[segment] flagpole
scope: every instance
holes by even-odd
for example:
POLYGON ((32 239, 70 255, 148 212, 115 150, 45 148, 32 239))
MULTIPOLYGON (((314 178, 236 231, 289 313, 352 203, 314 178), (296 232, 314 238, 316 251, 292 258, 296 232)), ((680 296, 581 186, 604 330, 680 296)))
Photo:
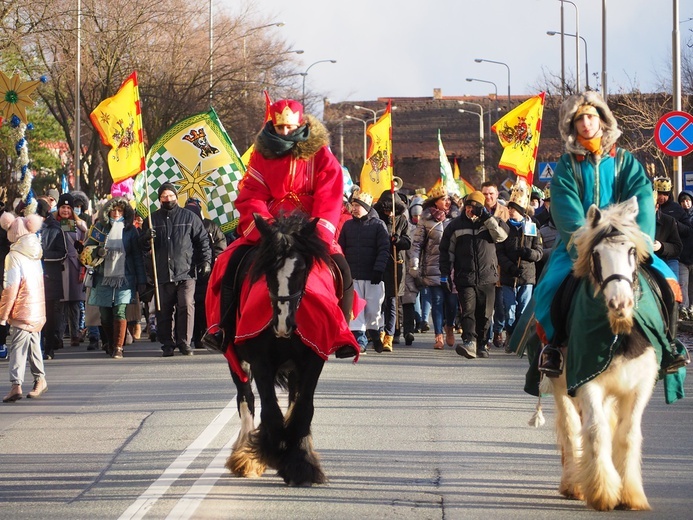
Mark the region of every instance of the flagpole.
MULTIPOLYGON (((154 239, 150 234, 150 247, 153 271, 154 279, 154 290, 156 310, 160 312, 160 297, 159 292, 158 279, 155 256, 154 239)), ((149 197, 150 195, 147 171, 146 168, 144 172, 145 180, 145 199, 147 203, 148 213, 148 221, 150 230, 154 229, 153 226, 151 214, 152 214, 151 210, 149 197)))

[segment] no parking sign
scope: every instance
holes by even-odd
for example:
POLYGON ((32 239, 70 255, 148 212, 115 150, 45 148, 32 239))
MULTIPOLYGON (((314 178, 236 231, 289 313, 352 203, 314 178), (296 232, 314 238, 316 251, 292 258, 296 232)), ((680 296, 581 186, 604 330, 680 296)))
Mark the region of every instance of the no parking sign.
POLYGON ((676 157, 687 155, 693 151, 693 115, 680 111, 673 111, 666 114, 659 119, 655 127, 654 135, 655 141, 659 149, 665 154, 676 157))

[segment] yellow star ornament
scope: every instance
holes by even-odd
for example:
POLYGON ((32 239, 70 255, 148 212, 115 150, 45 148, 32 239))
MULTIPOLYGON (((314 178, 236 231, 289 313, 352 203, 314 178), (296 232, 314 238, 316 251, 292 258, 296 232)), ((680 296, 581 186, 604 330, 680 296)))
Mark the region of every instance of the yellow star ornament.
POLYGON ((4 73, 0 70, 0 113, 5 119, 9 119, 13 115, 17 115, 23 123, 27 124, 26 112, 26 108, 36 103, 29 97, 42 81, 36 80, 22 82, 18 74, 14 74, 11 79, 4 73))

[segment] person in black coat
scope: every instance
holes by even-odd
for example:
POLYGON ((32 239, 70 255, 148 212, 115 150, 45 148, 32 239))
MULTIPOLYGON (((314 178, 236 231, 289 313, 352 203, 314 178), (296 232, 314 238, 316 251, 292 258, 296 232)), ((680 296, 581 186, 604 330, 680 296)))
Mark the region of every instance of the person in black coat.
MULTIPOLYGON (((690 275, 693 270, 693 232, 685 238, 682 237, 683 248, 679 260, 679 283, 683 294, 683 300, 680 310, 680 316, 682 319, 689 320, 693 319, 693 308, 692 303, 693 284, 689 283, 690 279, 690 275)), ((693 192, 685 190, 679 193, 678 198, 678 202, 687 214, 689 220, 693 225, 693 192)))
POLYGON ((349 325, 363 353, 365 351, 369 335, 376 352, 383 352, 383 344, 380 338, 380 328, 383 324, 382 305, 384 298, 383 276, 386 269, 389 255, 390 241, 385 225, 371 205, 373 196, 357 190, 353 192, 351 197, 352 219, 344 222, 338 241, 351 271, 355 291, 367 302, 365 308, 351 320, 349 325))
POLYGON ((50 210, 50 202, 44 198, 38 198, 37 203, 37 214, 42 217, 44 221, 41 232, 41 243, 43 250, 42 264, 44 275, 44 286, 46 306, 46 322, 43 327, 41 341, 44 355, 44 359, 54 359, 55 350, 63 348, 63 340, 60 325, 62 321, 62 312, 63 306, 61 302, 64 298, 63 277, 64 263, 67 256, 67 247, 65 238, 59 222, 54 217, 50 210))
POLYGON ((678 230, 677 221, 672 217, 662 212, 657 204, 656 211, 656 216, 655 239, 653 246, 655 254, 665 261, 675 274, 679 272, 679 257, 683 249, 683 245, 678 230))
POLYGON ((385 223, 390 240, 390 248, 387 266, 384 273, 383 279, 385 286, 385 298, 383 306, 384 327, 385 335, 383 339, 383 350, 389 352, 393 351, 393 343, 399 343, 400 330, 398 324, 402 322, 402 308, 396 300, 403 294, 405 286, 404 274, 405 252, 411 248, 411 239, 408 233, 409 226, 406 211, 406 206, 397 193, 393 196, 391 191, 385 190, 373 207, 381 220, 385 223), (395 203, 394 220, 394 230, 393 227, 393 198, 395 203))

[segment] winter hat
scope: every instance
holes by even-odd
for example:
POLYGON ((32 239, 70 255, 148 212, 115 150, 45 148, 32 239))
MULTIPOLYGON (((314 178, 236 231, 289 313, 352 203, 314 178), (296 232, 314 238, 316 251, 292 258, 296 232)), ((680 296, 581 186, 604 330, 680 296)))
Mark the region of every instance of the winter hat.
POLYGON ((58 190, 54 188, 47 190, 47 195, 56 201, 59 199, 60 195, 60 194, 58 190))
POLYGON ((355 189, 351 197, 351 203, 355 202, 362 206, 368 213, 371 209, 373 201, 373 197, 368 193, 359 189, 355 189))
POLYGON ((200 205, 196 202, 194 200, 188 199, 184 208, 192 212, 202 219, 203 218, 200 205))
POLYGON ((21 237, 28 234, 35 233, 42 227, 42 218, 35 214, 30 215, 27 217, 17 217, 13 214, 5 211, 0 218, 0 226, 7 231, 8 240, 12 243, 14 243, 21 237))
POLYGON ((42 198, 38 198, 37 203, 36 214, 44 218, 48 217, 51 212, 51 208, 49 202, 42 198))
POLYGON ((158 198, 160 199, 163 192, 166 191, 172 191, 175 195, 179 195, 178 194, 176 187, 172 183, 168 182, 165 182, 159 187, 158 192, 158 198))
POLYGON ((685 191, 683 191, 678 195, 678 199, 679 205, 682 201, 682 200, 686 198, 693 202, 693 193, 685 191))
POLYGON ((465 199, 465 205, 475 205, 474 203, 481 206, 485 206, 485 198, 482 192, 477 190, 469 194, 465 199))
POLYGON ((415 196, 412 200, 410 204, 409 209, 410 216, 420 216, 423 211, 423 205, 424 199, 419 196, 415 196))
POLYGON ((57 207, 59 208, 62 206, 66 205, 71 207, 74 208, 74 199, 72 195, 68 193, 63 193, 57 200, 57 207))
POLYGON ((509 200, 510 200, 510 196, 508 192, 505 190, 500 190, 498 194, 498 201, 505 205, 506 205, 509 200))

